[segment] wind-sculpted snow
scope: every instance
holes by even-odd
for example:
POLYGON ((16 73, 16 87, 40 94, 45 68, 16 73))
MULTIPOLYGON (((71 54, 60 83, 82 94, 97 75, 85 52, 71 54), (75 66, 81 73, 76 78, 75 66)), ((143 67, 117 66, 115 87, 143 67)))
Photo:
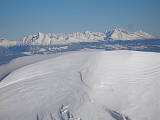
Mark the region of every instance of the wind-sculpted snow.
POLYGON ((30 64, 36 63, 36 62, 51 58, 52 56, 52 58, 55 57, 59 56, 63 53, 59 53, 59 54, 43 55, 35 55, 23 57, 18 58, 14 59, 7 64, 4 64, 0 66, 0 81, 2 80, 12 72, 17 69, 30 64))
POLYGON ((160 117, 160 97, 159 93, 160 87, 160 54, 151 52, 121 51, 83 51, 79 52, 74 52, 55 57, 50 57, 34 63, 12 70, 12 72, 0 82, 0 120, 72 120, 158 120, 160 117))

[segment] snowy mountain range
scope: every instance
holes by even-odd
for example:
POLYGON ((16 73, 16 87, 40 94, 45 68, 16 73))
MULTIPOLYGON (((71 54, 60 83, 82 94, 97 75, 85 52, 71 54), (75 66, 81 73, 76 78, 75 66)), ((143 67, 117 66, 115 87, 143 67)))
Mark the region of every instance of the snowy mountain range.
POLYGON ((0 38, 0 46, 8 47, 11 46, 17 45, 17 42, 16 41, 12 41, 5 38, 0 38))
POLYGON ((39 34, 25 36, 21 42, 23 43, 21 44, 34 45, 42 45, 59 44, 65 44, 81 42, 91 42, 100 41, 104 39, 104 35, 106 34, 99 32, 91 32, 87 31, 85 32, 75 32, 67 34, 58 34, 52 33, 54 34, 49 34, 37 33, 39 34))
POLYGON ((41 33, 40 32, 36 34, 30 35, 25 36, 22 40, 18 41, 12 41, 1 38, 0 41, 0 46, 6 46, 23 45, 58 45, 74 43, 85 42, 93 42, 104 41, 108 41, 113 40, 111 41, 118 40, 138 40, 151 39, 155 39, 155 37, 147 33, 142 31, 142 30, 134 32, 129 32, 125 30, 121 29, 115 29, 110 31, 104 32, 92 32, 88 31, 84 32, 75 32, 67 34, 59 34, 51 33, 47 34, 41 33))
POLYGON ((122 29, 116 29, 106 32, 92 32, 88 31, 84 32, 75 32, 68 34, 49 34, 37 33, 39 34, 25 36, 22 41, 22 44, 33 45, 42 45, 59 44, 77 43, 79 42, 95 42, 107 40, 135 40, 148 39, 152 39, 156 38, 147 33, 142 31, 142 30, 135 32, 129 32, 122 29))

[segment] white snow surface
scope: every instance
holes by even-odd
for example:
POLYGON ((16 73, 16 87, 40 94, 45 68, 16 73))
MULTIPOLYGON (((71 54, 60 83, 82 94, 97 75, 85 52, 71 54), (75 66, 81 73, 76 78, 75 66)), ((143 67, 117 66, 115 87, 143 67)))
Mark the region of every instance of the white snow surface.
POLYGON ((83 120, 115 120, 108 112, 108 110, 113 110, 128 116, 133 120, 158 120, 160 117, 160 97, 159 93, 160 89, 160 54, 151 52, 125 51, 81 51, 69 53, 55 57, 55 56, 27 65, 14 70, 0 82, 0 120, 37 120, 37 118, 40 120, 80 120, 80 118, 83 120), (69 118, 65 117, 72 116, 69 118))
POLYGON ((11 61, 7 64, 4 64, 0 66, 0 80, 4 78, 3 77, 7 76, 9 74, 13 71, 24 66, 38 62, 44 60, 55 57, 60 56, 62 54, 66 54, 64 53, 56 53, 58 54, 43 55, 33 55, 27 56, 16 58, 11 61))

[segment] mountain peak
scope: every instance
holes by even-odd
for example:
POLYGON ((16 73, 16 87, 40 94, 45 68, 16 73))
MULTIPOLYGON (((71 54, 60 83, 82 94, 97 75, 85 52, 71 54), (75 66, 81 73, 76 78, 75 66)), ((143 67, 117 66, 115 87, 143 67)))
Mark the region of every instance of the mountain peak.
POLYGON ((113 29, 114 32, 128 32, 124 29, 118 28, 113 29))
POLYGON ((136 40, 149 39, 153 39, 156 37, 154 37, 148 33, 145 32, 141 30, 134 32, 129 32, 123 29, 117 28, 115 29, 114 29, 110 31, 105 33, 105 40, 136 40))

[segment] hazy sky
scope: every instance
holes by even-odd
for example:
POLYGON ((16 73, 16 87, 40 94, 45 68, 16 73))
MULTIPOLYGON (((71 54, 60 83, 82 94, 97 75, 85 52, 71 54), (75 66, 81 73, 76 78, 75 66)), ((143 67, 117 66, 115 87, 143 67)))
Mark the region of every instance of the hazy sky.
POLYGON ((67 33, 76 31, 80 31, 79 32, 88 30, 93 31, 98 31, 103 32, 107 28, 115 26, 132 31, 141 29, 154 35, 160 36, 160 0, 0 0, 0 37, 6 37, 13 40, 19 39, 26 35, 35 33, 40 32, 49 33, 58 32, 67 33))

